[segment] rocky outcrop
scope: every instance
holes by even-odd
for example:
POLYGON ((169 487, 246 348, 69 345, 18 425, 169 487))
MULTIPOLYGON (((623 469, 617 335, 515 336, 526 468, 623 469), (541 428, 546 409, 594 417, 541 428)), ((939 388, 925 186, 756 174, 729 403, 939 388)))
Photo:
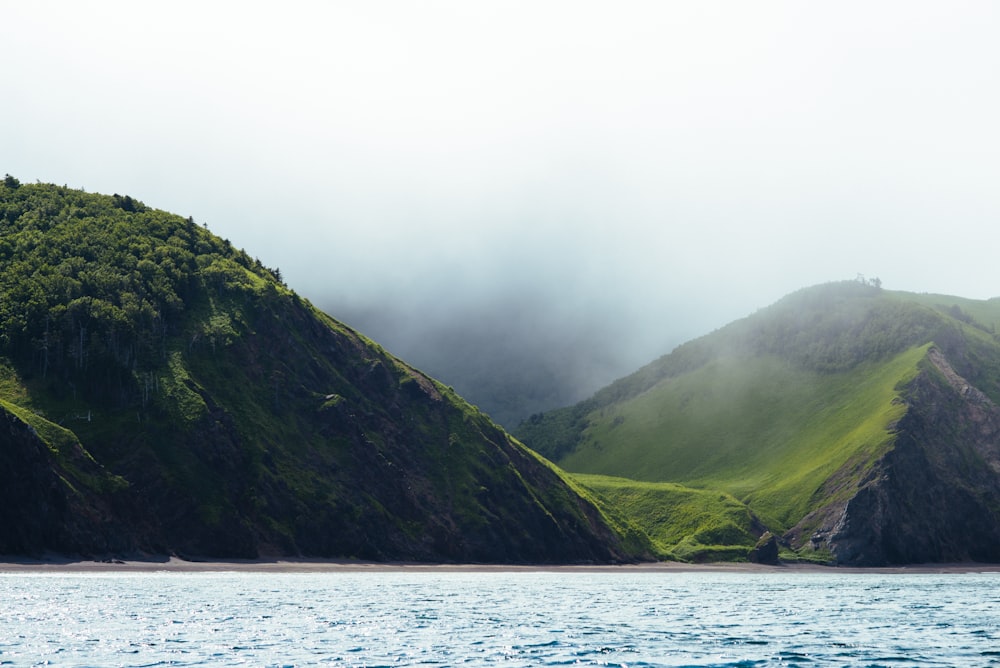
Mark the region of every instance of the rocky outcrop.
MULTIPOLYGON (((827 550, 838 564, 863 566, 939 562, 1000 562, 1000 408, 983 392, 957 373, 941 349, 932 348, 920 373, 903 392, 908 409, 896 427, 895 443, 866 473, 845 501, 823 508, 819 527, 809 538, 814 549, 827 550)), ((793 529, 788 538, 802 542, 803 537, 793 529)))
POLYGON ((767 530, 760 538, 754 547, 749 552, 747 558, 749 562, 768 565, 777 565, 780 563, 779 556, 779 546, 777 537, 767 530))
POLYGON ((81 451, 54 453, 33 427, 0 405, 0 554, 38 555, 48 551, 97 557, 112 554, 131 554, 143 546, 131 521, 134 517, 121 483, 81 451))
POLYGON ((51 469, 46 447, 32 432, 29 426, 9 412, 0 408, 0 466, 0 554, 30 553, 62 539, 61 527, 65 518, 67 499, 61 482, 51 469))

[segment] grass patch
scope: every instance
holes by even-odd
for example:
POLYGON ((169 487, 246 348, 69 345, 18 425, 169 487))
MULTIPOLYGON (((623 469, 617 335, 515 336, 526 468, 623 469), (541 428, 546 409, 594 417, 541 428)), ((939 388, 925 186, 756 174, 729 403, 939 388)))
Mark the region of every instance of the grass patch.
POLYGON ((180 352, 174 351, 169 354, 168 364, 159 378, 159 388, 163 398, 161 403, 175 420, 180 424, 190 425, 196 422, 207 413, 208 409, 202 396, 192 388, 195 386, 188 372, 186 365, 180 352))
POLYGON ((80 446, 77 436, 71 431, 49 421, 30 410, 0 399, 0 407, 12 414, 30 426, 52 454, 58 457, 64 456, 80 446))
POLYGON ((568 476, 595 497, 601 506, 612 509, 647 537, 660 558, 687 561, 745 560, 748 552, 756 543, 760 530, 748 507, 730 495, 722 492, 689 488, 675 483, 646 482, 600 475, 573 474, 568 476))
POLYGON ((662 560, 677 558, 670 551, 660 547, 640 525, 641 519, 630 516, 627 510, 619 506, 585 481, 590 478, 603 478, 599 476, 590 476, 569 474, 531 449, 522 446, 527 454, 537 459, 544 465, 554 471, 572 492, 596 508, 605 524, 617 534, 625 550, 631 555, 638 558, 651 557, 662 560))
POLYGON ((830 374, 804 370, 774 356, 718 359, 692 372, 663 382, 633 400, 592 412, 581 445, 559 464, 571 472, 597 473, 650 482, 672 482, 699 489, 722 491, 747 504, 773 528, 783 532, 808 512, 813 495, 823 482, 848 460, 859 456, 871 461, 892 443, 891 427, 906 409, 898 399, 899 387, 913 377, 929 346, 911 349, 882 364, 865 364, 846 372, 830 374))
POLYGON ((30 410, 0 399, 0 410, 8 412, 27 424, 38 438, 46 447, 54 460, 65 474, 58 477, 76 494, 80 493, 78 485, 97 492, 113 492, 128 487, 128 483, 122 478, 102 470, 92 456, 82 445, 74 432, 50 421, 30 410))

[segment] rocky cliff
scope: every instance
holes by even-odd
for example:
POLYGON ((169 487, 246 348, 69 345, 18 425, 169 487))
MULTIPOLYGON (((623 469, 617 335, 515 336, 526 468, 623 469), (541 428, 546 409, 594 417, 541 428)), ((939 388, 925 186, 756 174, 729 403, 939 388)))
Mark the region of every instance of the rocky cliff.
POLYGON ((63 443, 64 452, 45 442, 34 427, 6 407, 0 404, 0 554, 35 554, 47 550, 74 554, 82 550, 96 555, 133 551, 137 544, 137 523, 122 480, 112 476, 91 458, 75 442, 63 443))
POLYGON ((815 523, 817 516, 808 517, 785 537, 797 548, 809 542, 814 549, 827 549, 840 565, 871 565, 965 561, 1000 562, 1000 408, 983 392, 957 373, 941 349, 932 347, 919 375, 903 391, 908 410, 896 426, 897 433, 893 447, 873 465, 846 501, 832 504, 816 513, 824 518, 808 537, 802 534, 801 526, 815 523))

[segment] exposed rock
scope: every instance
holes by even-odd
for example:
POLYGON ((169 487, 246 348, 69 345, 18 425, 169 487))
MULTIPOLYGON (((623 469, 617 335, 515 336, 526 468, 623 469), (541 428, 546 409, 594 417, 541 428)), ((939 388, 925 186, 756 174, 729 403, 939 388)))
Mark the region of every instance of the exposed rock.
POLYGON ((759 564, 776 565, 780 564, 779 555, 779 547, 777 537, 767 530, 760 538, 754 547, 749 552, 747 557, 750 562, 759 564))
MULTIPOLYGON (((847 501, 824 508, 825 518, 810 538, 815 549, 828 550, 838 564, 866 566, 930 562, 1000 562, 1000 409, 982 392, 956 373, 942 352, 934 348, 928 356, 929 363, 906 388, 907 414, 898 422, 895 443, 868 472, 847 501)), ((788 537, 801 543, 802 537, 793 530, 788 537)))
POLYGON ((132 553, 141 547, 135 527, 130 525, 134 515, 124 492, 101 466, 87 457, 70 452, 66 458, 73 460, 71 469, 41 440, 33 428, 11 412, 0 406, 0 554, 34 555, 49 551, 88 556, 132 553))

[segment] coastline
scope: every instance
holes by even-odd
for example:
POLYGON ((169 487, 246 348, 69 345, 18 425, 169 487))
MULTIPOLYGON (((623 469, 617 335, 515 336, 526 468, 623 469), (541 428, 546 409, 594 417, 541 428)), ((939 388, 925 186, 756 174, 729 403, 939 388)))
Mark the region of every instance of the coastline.
POLYGON ((792 573, 833 574, 937 574, 1000 573, 1000 564, 961 563, 947 564, 925 564, 885 567, 845 567, 803 563, 785 563, 780 565, 722 562, 699 564, 676 562, 653 562, 617 565, 585 564, 555 565, 422 563, 280 558, 276 559, 195 561, 172 557, 153 558, 146 560, 88 560, 57 557, 34 559, 0 555, 0 574, 33 573, 202 573, 225 572, 270 573, 391 573, 395 572, 462 573, 548 572, 569 573, 722 573, 745 574, 792 573))

